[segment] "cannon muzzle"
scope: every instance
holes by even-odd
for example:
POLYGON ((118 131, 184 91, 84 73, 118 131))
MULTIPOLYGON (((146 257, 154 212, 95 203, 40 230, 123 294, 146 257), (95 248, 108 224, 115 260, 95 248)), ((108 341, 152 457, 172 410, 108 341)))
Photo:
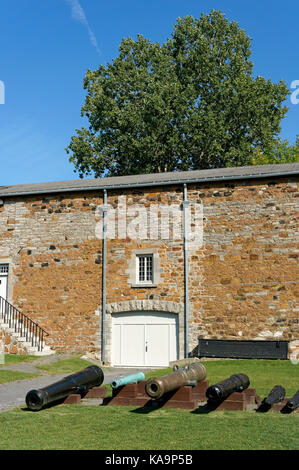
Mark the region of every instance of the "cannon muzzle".
POLYGON ((67 397, 69 395, 78 393, 82 394, 87 392, 91 388, 95 386, 99 386, 103 383, 104 377, 102 369, 97 366, 89 366, 83 370, 70 375, 61 380, 41 389, 29 391, 26 396, 26 403, 28 408, 33 411, 38 411, 45 406, 51 403, 67 397))
POLYGON ((137 372, 139 373, 129 375, 125 377, 119 378, 121 379, 110 381, 112 382, 110 384, 113 389, 119 388, 118 387, 133 383, 137 383, 143 380, 145 380, 145 374, 142 372, 137 372))
POLYGON ((263 401, 264 404, 270 407, 276 403, 280 403, 285 397, 286 392, 284 388, 285 387, 279 386, 281 385, 276 385, 270 392, 266 398, 263 401))
POLYGON ((289 399, 289 400, 286 404, 286 406, 287 410, 292 411, 293 411, 299 407, 299 390, 298 390, 293 397, 289 399))
POLYGON ((162 397, 166 393, 177 389, 182 386, 189 385, 193 385, 198 381, 204 380, 206 377, 206 368, 200 363, 192 363, 188 368, 184 368, 178 369, 162 377, 158 378, 152 378, 147 381, 145 385, 145 390, 148 396, 157 399, 162 397))
POLYGON ((220 401, 224 399, 232 393, 235 392, 241 392, 246 389, 250 385, 250 381, 247 375, 241 373, 239 374, 235 374, 226 379, 211 386, 206 390, 206 395, 209 400, 216 401, 220 401))

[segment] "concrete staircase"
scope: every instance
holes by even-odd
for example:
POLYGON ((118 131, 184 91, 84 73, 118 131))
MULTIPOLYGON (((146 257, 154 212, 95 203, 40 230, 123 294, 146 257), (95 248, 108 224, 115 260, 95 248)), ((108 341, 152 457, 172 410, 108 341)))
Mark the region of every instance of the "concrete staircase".
POLYGON ((55 354, 55 350, 45 344, 44 337, 49 335, 41 327, 24 315, 17 309, 1 297, 0 298, 0 329, 5 336, 9 335, 13 343, 18 345, 20 350, 25 350, 28 354, 36 356, 46 356, 55 354))
POLYGON ((26 349, 29 355, 40 356, 46 356, 50 355, 55 354, 55 350, 51 349, 50 347, 46 345, 44 341, 40 342, 40 348, 34 344, 37 344, 37 339, 33 334, 27 337, 30 338, 29 342, 25 336, 21 336, 21 332, 15 331, 15 328, 11 328, 8 323, 4 323, 4 320, 0 318, 0 328, 5 334, 9 334, 12 339, 17 341, 22 349, 26 349))

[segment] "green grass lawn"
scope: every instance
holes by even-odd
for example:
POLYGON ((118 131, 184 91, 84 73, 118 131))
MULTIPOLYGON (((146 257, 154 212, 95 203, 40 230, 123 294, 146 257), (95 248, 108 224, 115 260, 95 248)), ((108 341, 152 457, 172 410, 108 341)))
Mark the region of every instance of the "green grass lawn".
MULTIPOLYGON (((255 388, 258 395, 266 396, 275 385, 282 385, 286 390, 287 396, 292 396, 299 388, 299 365, 295 366, 289 360, 227 360, 201 361, 207 371, 207 375, 206 379, 210 385, 225 379, 234 374, 241 373, 248 375, 250 382, 250 388, 255 388)), ((173 371, 169 368, 163 370, 161 369, 147 373, 146 378, 155 376, 157 377, 173 371)))
POLYGON ((79 357, 74 357, 67 359, 58 361, 47 364, 35 365, 36 369, 40 370, 48 374, 54 375, 55 374, 70 374, 81 370, 85 368, 94 364, 87 360, 83 359, 79 357))
POLYGON ((207 370, 207 379, 210 385, 226 378, 233 374, 240 373, 245 373, 250 378, 250 388, 255 388, 258 395, 262 397, 266 396, 275 385, 282 385, 286 390, 286 396, 292 396, 299 388, 299 365, 294 365, 288 360, 250 360, 228 360, 206 361, 202 361, 207 370))
POLYGON ((142 409, 131 407, 101 407, 73 405, 61 405, 37 412, 31 412, 19 409, 0 414, 0 449, 43 449, 71 450, 70 449, 152 450, 162 449, 169 450, 223 449, 232 450, 246 449, 250 450, 269 449, 299 449, 299 415, 281 415, 273 411, 268 413, 215 411, 207 415, 201 415, 186 410, 162 409, 146 412, 142 409))
POLYGON ((16 355, 5 355, 5 364, 2 364, 0 368, 0 384, 8 382, 33 378, 41 375, 68 374, 81 370, 88 366, 92 365, 92 363, 78 357, 73 357, 69 359, 59 361, 48 364, 34 364, 34 362, 41 358, 36 356, 16 355), (17 364, 21 364, 25 362, 30 362, 40 373, 23 372, 15 370, 4 370, 3 367, 17 364))
POLYGON ((23 380, 33 378, 38 376, 39 374, 24 372, 5 370, 0 370, 0 384, 21 380, 23 380))
MULTIPOLYGON (((162 409, 149 410, 142 408, 113 406, 109 407, 70 405, 60 405, 32 413, 23 407, 0 414, 0 449, 58 449, 148 450, 262 450, 299 450, 299 413, 284 415, 274 411, 259 414, 254 411, 234 412, 216 410, 206 414, 174 409, 162 409)), ((207 380, 212 384, 235 373, 247 373, 251 382, 250 387, 254 387, 263 399, 274 385, 282 385, 286 388, 287 396, 293 395, 299 387, 299 366, 292 365, 289 361, 244 360, 203 361, 207 369, 207 380)), ((55 371, 74 372, 74 364, 79 371, 87 365, 74 357, 70 366, 69 360, 53 364, 55 371)), ((163 375, 173 369, 159 370, 146 373, 146 378, 163 375)), ((108 385, 108 394, 112 391, 108 385)))
POLYGON ((25 362, 31 362, 38 359, 38 357, 36 356, 26 355, 6 354, 4 356, 4 363, 2 364, 1 362, 0 367, 9 366, 11 365, 20 363, 25 362))
POLYGON ((37 359, 37 356, 21 355, 6 354, 4 357, 4 363, 0 364, 0 384, 19 380, 23 380, 33 378, 39 374, 32 373, 15 371, 5 370, 1 369, 6 366, 17 364, 21 364, 23 362, 31 362, 37 359))

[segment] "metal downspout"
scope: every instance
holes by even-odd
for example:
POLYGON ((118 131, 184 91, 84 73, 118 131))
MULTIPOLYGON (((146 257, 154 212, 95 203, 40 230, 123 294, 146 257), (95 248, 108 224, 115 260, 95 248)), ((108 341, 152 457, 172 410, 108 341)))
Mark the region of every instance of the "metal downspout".
POLYGON ((105 364, 106 362, 106 273, 107 243, 106 239, 107 231, 107 191, 105 188, 103 191, 103 204, 102 208, 103 212, 103 233, 102 256, 102 334, 101 349, 101 353, 102 363, 105 364))
POLYGON ((187 230, 189 226, 188 220, 189 214, 189 202, 187 198, 187 184, 184 184, 184 195, 183 206, 184 228, 184 315, 184 322, 185 320, 184 331, 185 334, 184 339, 184 354, 185 358, 188 358, 189 350, 189 281, 189 268, 188 245, 188 232, 187 230))

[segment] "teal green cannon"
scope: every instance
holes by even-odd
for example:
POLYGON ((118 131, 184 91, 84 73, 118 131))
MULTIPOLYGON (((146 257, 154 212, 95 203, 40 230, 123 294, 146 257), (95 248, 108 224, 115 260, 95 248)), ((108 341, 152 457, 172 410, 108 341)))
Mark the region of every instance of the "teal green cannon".
POLYGON ((117 380, 113 380, 110 384, 113 389, 115 389, 122 386, 133 383, 137 383, 143 380, 145 380, 145 376, 143 372, 137 372, 139 373, 132 374, 121 378, 117 380))

